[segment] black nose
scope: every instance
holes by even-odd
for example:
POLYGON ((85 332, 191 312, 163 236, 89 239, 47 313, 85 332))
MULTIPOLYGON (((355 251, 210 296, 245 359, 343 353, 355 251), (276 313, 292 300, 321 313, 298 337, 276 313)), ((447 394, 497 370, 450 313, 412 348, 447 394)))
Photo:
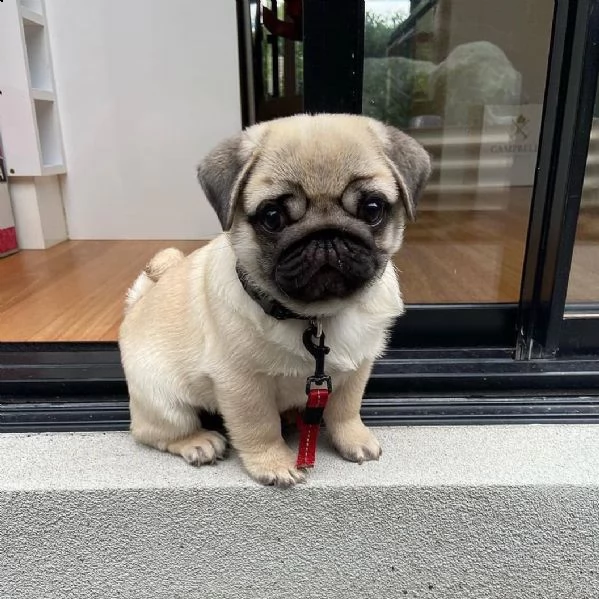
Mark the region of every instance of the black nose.
POLYGON ((328 230, 324 230, 312 238, 311 242, 314 247, 314 259, 324 263, 329 262, 332 266, 339 258, 344 249, 341 245, 339 234, 333 231, 328 230))
POLYGON ((338 230, 332 229, 323 229, 315 232, 311 235, 307 236, 307 239, 313 239, 320 243, 330 243, 341 236, 342 232, 338 230))
POLYGON ((343 234, 343 232, 339 230, 335 229, 324 229, 315 231, 307 235, 300 240, 300 243, 306 244, 312 242, 325 245, 328 244, 332 244, 333 241, 340 238, 343 234))

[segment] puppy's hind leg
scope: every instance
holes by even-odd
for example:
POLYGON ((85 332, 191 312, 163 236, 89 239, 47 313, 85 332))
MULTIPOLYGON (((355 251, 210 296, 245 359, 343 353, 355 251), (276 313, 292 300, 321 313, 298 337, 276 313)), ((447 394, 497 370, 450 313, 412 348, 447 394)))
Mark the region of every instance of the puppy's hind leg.
POLYGON ((143 400, 130 391, 131 432, 134 438, 141 443, 182 457, 188 463, 195 466, 206 464, 212 464, 225 457, 227 445, 226 439, 217 432, 203 429, 195 409, 191 405, 154 403, 143 400))

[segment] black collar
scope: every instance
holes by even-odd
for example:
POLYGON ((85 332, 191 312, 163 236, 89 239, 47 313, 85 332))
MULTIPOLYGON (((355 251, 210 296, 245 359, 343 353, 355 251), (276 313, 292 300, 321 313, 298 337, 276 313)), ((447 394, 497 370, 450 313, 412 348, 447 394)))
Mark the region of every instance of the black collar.
POLYGON ((245 291, 263 310, 266 314, 278 320, 287 320, 291 319, 304 320, 312 320, 312 317, 299 315, 286 307, 277 300, 266 293, 254 285, 250 280, 247 274, 242 269, 239 264, 236 264, 236 271, 239 279, 245 291))

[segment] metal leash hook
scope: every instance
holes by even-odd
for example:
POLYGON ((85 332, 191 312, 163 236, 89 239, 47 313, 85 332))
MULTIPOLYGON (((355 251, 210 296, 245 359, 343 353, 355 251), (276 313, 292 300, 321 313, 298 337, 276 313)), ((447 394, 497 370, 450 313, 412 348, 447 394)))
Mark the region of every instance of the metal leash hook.
POLYGON ((308 352, 315 358, 315 372, 313 376, 308 378, 308 390, 312 384, 321 385, 326 382, 330 393, 331 391, 331 381, 325 372, 325 361, 326 355, 330 352, 330 348, 325 345, 325 335, 322 328, 322 324, 320 320, 311 320, 310 324, 303 334, 303 343, 308 352))
POLYGON ((319 319, 315 320, 317 321, 312 321, 311 324, 316 327, 316 338, 320 339, 321 338, 323 334, 323 330, 322 321, 319 319))

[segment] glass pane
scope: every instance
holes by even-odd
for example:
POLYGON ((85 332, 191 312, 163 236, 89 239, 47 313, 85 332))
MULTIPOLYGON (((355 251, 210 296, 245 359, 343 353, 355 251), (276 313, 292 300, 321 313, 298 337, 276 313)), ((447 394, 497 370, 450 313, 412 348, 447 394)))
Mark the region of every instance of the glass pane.
POLYGON ((595 106, 584 180, 580 212, 577 227, 573 257, 568 287, 567 302, 572 303, 597 303, 597 307, 592 310, 599 313, 599 92, 596 97, 595 106))
POLYGON ((405 244, 395 259, 401 272, 405 298, 409 303, 518 302, 522 266, 540 127, 554 3, 542 0, 366 0, 366 10, 363 112, 403 129, 422 142, 433 158, 434 172, 426 193, 420 200, 418 222, 407 227, 405 244))

